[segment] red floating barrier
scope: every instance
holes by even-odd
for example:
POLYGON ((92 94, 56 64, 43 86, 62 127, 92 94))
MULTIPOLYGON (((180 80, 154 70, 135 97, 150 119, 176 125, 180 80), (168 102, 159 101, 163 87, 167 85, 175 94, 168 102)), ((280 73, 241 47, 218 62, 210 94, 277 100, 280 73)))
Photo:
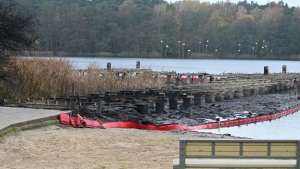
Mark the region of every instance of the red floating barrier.
POLYGON ((256 122, 255 119, 256 118, 251 117, 253 118, 249 118, 251 124, 252 123, 256 122))
POLYGON ((75 121, 75 125, 78 127, 83 127, 82 122, 83 118, 78 114, 77 114, 74 120, 75 121))
POLYGON ((220 122, 220 127, 228 127, 229 126, 229 122, 227 121, 222 121, 224 122, 220 122))
POLYGON ((85 119, 81 121, 82 126, 86 128, 95 128, 92 121, 93 120, 85 119))
POLYGON ((70 118, 69 114, 64 113, 60 113, 59 118, 60 119, 60 123, 66 125, 70 125, 70 118))
POLYGON ((245 124, 246 124, 246 119, 240 119, 240 123, 238 124, 242 124, 240 125, 245 124))
POLYGON ((224 127, 237 126, 239 125, 253 123, 258 122, 275 119, 295 112, 299 110, 300 106, 297 106, 297 107, 284 111, 275 114, 255 117, 246 118, 233 120, 224 121, 220 122, 220 126, 219 126, 218 122, 214 122, 206 124, 202 124, 197 126, 185 126, 177 124, 162 125, 158 126, 152 125, 146 125, 138 123, 132 122, 110 122, 102 124, 103 123, 99 120, 95 120, 83 119, 78 113, 75 118, 70 117, 68 114, 62 113, 59 115, 60 123, 63 124, 67 125, 71 125, 74 127, 100 128, 133 128, 147 130, 191 130, 208 129, 212 129, 220 127, 224 127))
POLYGON ((185 77, 181 77, 180 80, 183 81, 187 81, 187 78, 185 77))
POLYGON ((234 126, 234 124, 232 120, 229 120, 231 121, 227 121, 229 122, 229 126, 234 126))
POLYGON ((73 127, 77 127, 77 125, 75 123, 74 118, 70 117, 70 123, 73 127))

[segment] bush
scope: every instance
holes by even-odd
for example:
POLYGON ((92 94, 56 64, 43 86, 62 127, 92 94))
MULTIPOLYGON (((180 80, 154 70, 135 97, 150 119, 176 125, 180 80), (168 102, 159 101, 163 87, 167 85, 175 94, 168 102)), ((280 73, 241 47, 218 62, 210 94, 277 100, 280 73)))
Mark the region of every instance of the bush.
POLYGON ((40 99, 41 97, 45 99, 65 97, 70 97, 72 88, 71 87, 73 81, 75 85, 75 95, 85 95, 94 93, 101 94, 105 93, 106 91, 113 92, 121 90, 135 90, 156 87, 160 87, 164 85, 164 82, 156 82, 152 76, 152 72, 151 71, 140 73, 135 75, 127 74, 123 79, 117 75, 117 71, 113 69, 109 71, 102 69, 95 63, 91 63, 84 72, 80 72, 73 63, 67 60, 59 58, 43 58, 36 57, 32 58, 17 58, 14 62, 17 68, 14 85, 12 86, 4 83, 0 83, 0 95, 4 98, 15 101, 19 100, 23 101, 28 98, 33 99, 40 99))

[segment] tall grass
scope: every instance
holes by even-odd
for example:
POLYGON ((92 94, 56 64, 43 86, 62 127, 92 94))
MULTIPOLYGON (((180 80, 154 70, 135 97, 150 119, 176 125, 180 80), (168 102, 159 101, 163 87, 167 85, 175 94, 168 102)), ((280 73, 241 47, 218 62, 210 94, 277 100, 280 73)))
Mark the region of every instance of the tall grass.
POLYGON ((27 98, 36 99, 45 98, 43 99, 66 97, 70 97, 72 88, 72 81, 75 85, 75 94, 80 95, 95 94, 93 93, 101 94, 107 91, 114 92, 121 90, 127 90, 142 89, 156 87, 160 87, 164 85, 164 82, 154 80, 151 71, 137 74, 135 76, 128 74, 123 78, 117 75, 117 73, 113 68, 110 72, 100 68, 100 66, 95 63, 90 63, 85 73, 80 73, 74 64, 68 60, 53 58, 47 59, 34 57, 36 58, 18 58, 14 61, 17 68, 17 72, 14 78, 16 82, 14 86, 8 84, 0 83, 0 93, 2 96, 14 101, 23 100, 27 98), (5 90, 7 94, 4 96, 5 90))

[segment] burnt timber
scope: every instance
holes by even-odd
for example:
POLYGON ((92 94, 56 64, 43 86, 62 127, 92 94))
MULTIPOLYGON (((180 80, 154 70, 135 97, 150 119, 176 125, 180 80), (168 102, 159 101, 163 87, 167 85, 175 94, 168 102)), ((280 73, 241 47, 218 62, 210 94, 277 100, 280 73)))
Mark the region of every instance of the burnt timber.
POLYGON ((74 105, 73 116, 77 113, 90 118, 99 118, 105 121, 132 121, 147 124, 154 124, 158 125, 179 123, 185 125, 196 125, 210 122, 220 118, 223 119, 229 119, 258 116, 260 115, 276 113, 298 105, 300 104, 297 98, 298 92, 298 84, 295 83, 295 79, 299 79, 300 73, 277 73, 269 74, 266 70, 263 74, 233 74, 229 73, 220 75, 211 75, 204 73, 182 74, 177 74, 173 72, 162 72, 158 75, 166 77, 165 83, 165 87, 157 88, 151 88, 129 91, 107 92, 100 94, 89 94, 86 96, 76 96, 68 98, 55 98, 48 100, 31 100, 25 103, 14 103, 4 102, 4 106, 46 109, 72 110, 72 105, 74 105), (187 82, 176 80, 183 76, 187 76, 187 82), (207 83, 202 80, 209 76, 211 80, 207 83), (197 81, 193 80, 197 76, 197 81))

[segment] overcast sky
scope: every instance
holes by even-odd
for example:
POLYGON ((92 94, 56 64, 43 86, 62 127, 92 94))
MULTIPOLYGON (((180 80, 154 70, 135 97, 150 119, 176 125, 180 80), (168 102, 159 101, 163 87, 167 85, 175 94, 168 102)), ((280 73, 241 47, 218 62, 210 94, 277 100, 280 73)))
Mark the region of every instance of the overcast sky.
MULTIPOLYGON (((283 0, 283 2, 288 4, 289 7, 295 6, 296 7, 300 7, 300 0, 283 0)), ((274 0, 253 0, 251 1, 256 2, 260 5, 264 5, 268 3, 269 2, 274 2, 274 0)), ((200 2, 206 2, 215 3, 223 0, 200 0, 200 2)), ((230 0, 230 2, 236 3, 240 1, 244 1, 242 0, 230 0)), ((165 0, 169 2, 175 2, 180 0, 165 0)), ((279 2, 281 0, 275 0, 275 2, 279 2)), ((247 0, 248 3, 252 2, 250 1, 252 0, 247 0)), ((225 3, 226 0, 224 0, 225 3)))

